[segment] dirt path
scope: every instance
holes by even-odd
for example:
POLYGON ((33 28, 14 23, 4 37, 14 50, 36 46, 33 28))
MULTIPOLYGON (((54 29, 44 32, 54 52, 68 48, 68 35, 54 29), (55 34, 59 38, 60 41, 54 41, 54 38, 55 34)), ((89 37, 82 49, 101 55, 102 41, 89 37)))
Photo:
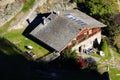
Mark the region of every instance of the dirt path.
POLYGON ((105 59, 107 60, 102 61, 102 63, 100 64, 105 65, 112 66, 114 68, 118 68, 116 69, 120 70, 120 59, 116 58, 113 51, 111 47, 109 47, 110 52, 111 56, 111 59, 109 60, 105 59))
POLYGON ((109 48, 111 55, 111 61, 115 62, 114 61, 115 57, 114 58, 114 53, 111 47, 109 48))

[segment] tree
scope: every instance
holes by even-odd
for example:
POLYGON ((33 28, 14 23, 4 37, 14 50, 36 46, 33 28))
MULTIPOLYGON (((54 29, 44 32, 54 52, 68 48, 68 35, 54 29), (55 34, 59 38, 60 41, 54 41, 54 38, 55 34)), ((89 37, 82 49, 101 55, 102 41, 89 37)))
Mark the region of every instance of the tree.
POLYGON ((77 67, 77 61, 76 61, 78 56, 76 52, 77 51, 74 51, 70 48, 68 48, 64 50, 61 54, 60 61, 63 67, 64 67, 68 69, 70 68, 71 69, 76 69, 77 67))
POLYGON ((70 60, 68 59, 76 60, 78 55, 77 54, 75 50, 73 52, 71 48, 68 48, 64 50, 62 54, 61 52, 61 56, 62 60, 70 60))
POLYGON ((115 0, 72 0, 72 1, 77 3, 77 5, 78 9, 93 17, 107 25, 109 27, 102 28, 105 30, 103 31, 102 32, 102 33, 110 38, 111 38, 120 34, 120 24, 115 22, 116 21, 115 19, 116 15, 120 12, 118 2, 115 0))
POLYGON ((111 1, 105 0, 72 0, 72 1, 77 3, 78 7, 78 9, 79 9, 84 12, 85 12, 90 15, 93 16, 93 17, 98 19, 102 18, 105 19, 103 18, 108 17, 113 13, 112 10, 113 12, 112 7, 111 3, 112 5, 111 1))

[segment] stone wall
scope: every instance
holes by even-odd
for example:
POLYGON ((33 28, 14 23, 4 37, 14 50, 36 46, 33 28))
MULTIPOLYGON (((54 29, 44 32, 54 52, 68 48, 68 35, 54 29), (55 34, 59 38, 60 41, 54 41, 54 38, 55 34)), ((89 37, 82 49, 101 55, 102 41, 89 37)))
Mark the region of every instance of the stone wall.
POLYGON ((76 5, 77 4, 73 3, 68 2, 71 0, 47 0, 47 1, 43 6, 39 7, 38 7, 37 11, 43 13, 55 11, 55 12, 59 11, 70 10, 76 7, 76 5))
POLYGON ((5 23, 9 21, 22 9, 23 5, 22 3, 19 3, 19 1, 9 0, 2 0, 4 1, 0 1, 2 3, 4 3, 0 5, 0 27, 2 27, 5 23), (5 1, 6 1, 6 2, 5 3, 5 1))
POLYGON ((3 7, 7 5, 8 4, 10 4, 16 1, 14 0, 0 0, 0 7, 3 7))

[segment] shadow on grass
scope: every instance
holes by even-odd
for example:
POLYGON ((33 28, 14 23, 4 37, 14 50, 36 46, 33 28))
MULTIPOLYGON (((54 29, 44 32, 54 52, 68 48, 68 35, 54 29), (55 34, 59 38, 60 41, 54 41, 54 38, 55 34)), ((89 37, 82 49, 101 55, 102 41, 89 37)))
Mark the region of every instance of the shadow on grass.
POLYGON ((22 56, 20 55, 4 55, 6 54, 0 51, 0 73, 1 73, 0 77, 1 75, 0 80, 13 80, 11 79, 16 80, 21 80, 25 78, 27 79, 28 77, 29 79, 28 75, 29 77, 31 73, 30 72, 29 62, 22 56))
POLYGON ((43 23, 43 17, 46 17, 50 15, 50 13, 46 13, 44 14, 38 14, 34 20, 30 23, 28 19, 26 20, 29 24, 23 33, 23 35, 31 40, 32 40, 43 47, 51 52, 55 50, 49 46, 45 44, 41 41, 35 38, 35 37, 30 35, 30 32, 36 28, 40 23, 43 23))
MULTIPOLYGON (((20 52, 16 50, 16 47, 15 49, 13 44, 12 46, 11 43, 6 40, 5 42, 5 40, 0 38, 0 43, 1 41, 0 46, 0 80, 107 80, 106 76, 104 76, 105 78, 103 79, 102 75, 95 69, 96 70, 90 69, 83 69, 85 70, 80 69, 76 66, 73 66, 76 64, 71 64, 71 62, 70 62, 65 65, 66 64, 61 65, 59 65, 63 63, 59 61, 59 58, 53 61, 54 62, 46 63, 36 62, 31 60, 27 60, 23 55, 20 55, 23 53, 18 53, 20 52), (10 53, 9 51, 10 49, 10 53), (7 51, 7 55, 6 53, 7 51)), ((90 63, 93 61, 91 60, 92 61, 87 61, 90 63)), ((104 74, 107 75, 109 74, 104 74)))
POLYGON ((0 36, 0 80, 25 80, 23 79, 29 80, 27 79, 32 80, 34 80, 34 75, 32 73, 32 66, 36 65, 34 64, 35 62, 28 60, 27 60, 22 52, 23 51, 21 51, 13 44, 7 40, 8 39, 2 38, 0 36))
POLYGON ((42 76, 44 75, 38 75, 36 72, 36 70, 39 68, 42 72, 43 70, 43 65, 40 63, 39 63, 32 61, 28 60, 23 56, 19 54, 15 53, 18 55, 7 55, 1 51, 0 52, 0 80, 45 80, 46 78, 42 76))

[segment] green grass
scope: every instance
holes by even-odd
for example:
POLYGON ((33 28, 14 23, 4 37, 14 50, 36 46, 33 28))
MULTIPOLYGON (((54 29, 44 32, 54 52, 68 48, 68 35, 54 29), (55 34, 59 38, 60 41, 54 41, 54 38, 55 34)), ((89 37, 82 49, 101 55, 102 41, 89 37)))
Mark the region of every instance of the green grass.
MULTIPOLYGON (((24 51, 30 51, 24 47, 28 45, 29 45, 33 46, 33 50, 30 50, 36 55, 35 59, 36 59, 45 55, 49 53, 49 51, 45 49, 41 46, 37 44, 31 40, 27 39, 26 37, 22 35, 22 33, 24 30, 25 29, 17 30, 13 30, 9 32, 8 33, 8 29, 10 26, 11 22, 15 20, 17 15, 20 15, 18 13, 16 16, 9 21, 1 27, 0 28, 0 36, 7 38, 9 40, 19 47, 21 49, 24 51)), ((35 0, 29 0, 25 3, 24 4, 24 5, 22 9, 23 12, 25 12, 29 10, 33 5, 35 2, 35 0)))
POLYGON ((115 58, 120 60, 120 53, 117 52, 116 48, 112 48, 113 52, 114 52, 114 56, 115 58))
POLYGON ((29 0, 25 3, 24 4, 24 5, 22 9, 23 12, 25 12, 29 10, 33 5, 35 2, 35 0, 29 0))
POLYGON ((0 71, 1 75, 0 80, 44 80, 39 77, 36 77, 34 73, 33 75, 33 66, 37 66, 35 64, 34 65, 32 61, 31 63, 31 60, 26 59, 25 56, 26 55, 24 55, 17 49, 16 49, 15 45, 10 42, 9 41, 5 39, 0 37, 0 71))
POLYGON ((109 71, 111 79, 112 80, 120 80, 120 76, 119 76, 116 74, 120 74, 120 70, 116 69, 117 68, 110 67, 110 71, 109 71))
MULTIPOLYGON (((116 75, 119 74, 120 74, 120 70, 117 69, 111 66, 109 66, 109 71, 108 72, 110 76, 111 80, 120 80, 120 75, 116 75)), ((102 74, 107 71, 106 68, 107 70, 107 65, 101 65, 103 66, 99 66, 98 71, 102 74)))
POLYGON ((22 35, 22 31, 23 33, 24 29, 19 30, 21 29, 17 30, 12 30, 12 31, 7 33, 7 34, 4 35, 5 37, 6 38, 15 44, 24 51, 30 51, 24 47, 28 45, 29 45, 33 46, 33 50, 30 50, 37 56, 34 58, 38 58, 43 56, 47 54, 49 51, 47 50, 41 46, 37 44, 31 40, 22 35))
MULTIPOLYGON (((18 13, 17 15, 5 24, 1 27, 0 28, 0 36, 7 38, 9 40, 19 47, 21 49, 24 51, 30 51, 26 49, 25 46, 29 45, 33 46, 33 50, 31 50, 32 52, 36 54, 35 60, 36 59, 45 55, 49 53, 49 51, 45 49, 41 46, 37 44, 31 40, 27 39, 26 37, 22 35, 22 33, 24 30, 25 29, 17 30, 13 30, 9 32, 8 33, 8 28, 10 27, 11 21, 12 23, 15 19, 16 21, 16 16, 20 14, 18 13)), ((30 8, 31 8, 35 1, 36 0, 29 0, 29 1, 25 3, 23 8, 22 11, 26 11, 30 8)))
POLYGON ((89 55, 100 58, 102 57, 96 53, 97 54, 93 53, 89 55))
MULTIPOLYGON (((109 47, 106 40, 104 39, 103 38, 102 44, 102 48, 101 49, 105 52, 106 56, 105 57, 101 57, 101 61, 99 62, 104 62, 106 60, 110 61, 109 60, 111 59, 111 55, 109 49, 109 47), (106 53, 107 53, 107 54, 106 55, 106 53)), ((109 72, 111 80, 120 80, 120 75, 116 75, 119 74, 120 74, 120 70, 119 70, 116 68, 110 65, 109 66, 109 72)), ((115 62, 116 61, 119 63, 120 59, 120 55, 116 50, 115 48, 110 48, 113 50, 115 62)), ((102 65, 99 63, 98 67, 101 68, 101 66, 104 68, 109 65, 107 64, 102 65)), ((106 71, 107 70, 100 70, 100 73, 102 73, 106 71)), ((118 65, 119 65, 119 64, 118 64, 118 65)))
MULTIPOLYGON (((111 80, 120 80, 120 75, 116 75, 119 74, 120 74, 120 70, 116 69, 117 68, 110 67, 110 71, 109 71, 111 78, 111 80)), ((120 62, 120 54, 113 48, 114 55, 115 59, 118 63, 120 62)), ((120 64, 118 64, 118 65, 119 65, 120 64)))

